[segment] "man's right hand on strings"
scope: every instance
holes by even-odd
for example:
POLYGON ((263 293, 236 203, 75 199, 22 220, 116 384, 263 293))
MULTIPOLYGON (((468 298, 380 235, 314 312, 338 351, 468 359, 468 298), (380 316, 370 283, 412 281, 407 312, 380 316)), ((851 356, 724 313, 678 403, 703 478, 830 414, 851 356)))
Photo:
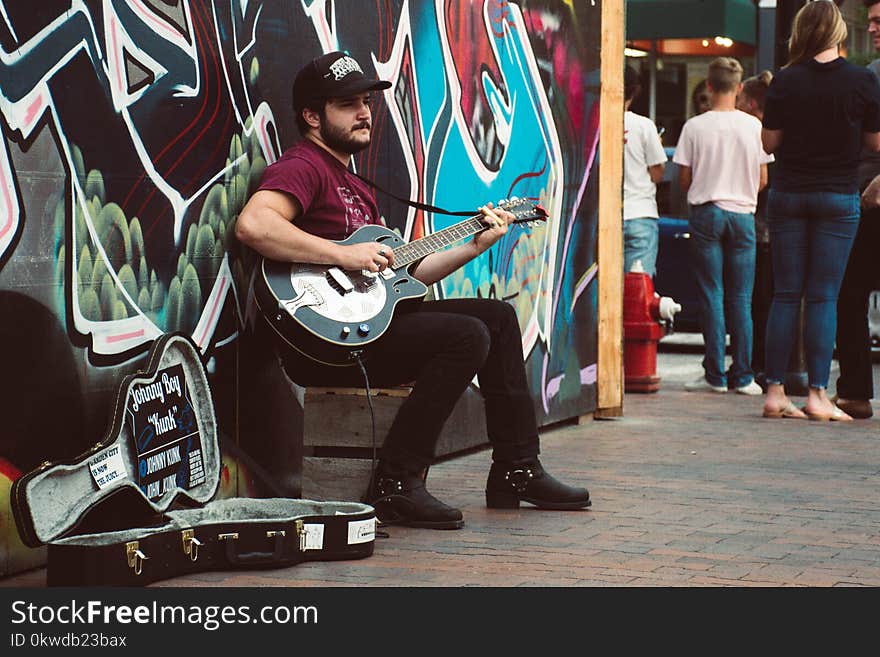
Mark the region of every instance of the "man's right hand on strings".
POLYGON ((380 272, 389 267, 393 266, 394 257, 392 248, 377 242, 365 242, 351 245, 339 245, 338 256, 338 265, 347 270, 367 270, 373 272, 380 272))

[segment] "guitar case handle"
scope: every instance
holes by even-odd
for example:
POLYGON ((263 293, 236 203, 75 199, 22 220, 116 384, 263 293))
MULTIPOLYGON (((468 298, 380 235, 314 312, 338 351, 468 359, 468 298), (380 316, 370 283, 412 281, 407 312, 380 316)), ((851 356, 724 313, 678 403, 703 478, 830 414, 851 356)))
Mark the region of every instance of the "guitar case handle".
POLYGON ((228 534, 222 534, 217 537, 225 542, 225 552, 227 560, 231 565, 253 566, 258 565, 272 565, 281 563, 284 551, 284 532, 270 532, 266 535, 274 539, 274 550, 271 552, 261 552, 257 551, 253 552, 239 554, 237 549, 238 537, 238 533, 228 534))

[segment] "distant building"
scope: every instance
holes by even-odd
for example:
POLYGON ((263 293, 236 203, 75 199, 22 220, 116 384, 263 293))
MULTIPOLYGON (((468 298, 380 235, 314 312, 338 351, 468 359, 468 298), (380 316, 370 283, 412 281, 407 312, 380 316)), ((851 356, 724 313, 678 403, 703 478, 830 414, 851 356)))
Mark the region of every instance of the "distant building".
MULTIPOLYGON (((663 145, 674 146, 685 121, 693 115, 691 97, 695 87, 706 77, 709 63, 717 56, 733 56, 741 62, 746 77, 766 68, 773 70, 783 63, 788 24, 776 30, 777 15, 786 23, 807 0, 626 0, 626 63, 641 72, 643 92, 633 105, 635 112, 651 117, 663 131, 663 145)), ((849 28, 845 55, 854 63, 865 64, 876 57, 871 41, 866 32, 866 11, 861 0, 836 0, 849 28)))
POLYGON ((692 114, 691 96, 696 86, 706 77, 709 63, 718 56, 732 56, 740 60, 747 75, 751 75, 754 69, 758 41, 757 34, 758 6, 753 0, 626 0, 626 16, 627 64, 639 70, 642 76, 643 92, 633 105, 634 111, 651 117, 663 131, 663 145, 674 146, 684 123, 692 114))

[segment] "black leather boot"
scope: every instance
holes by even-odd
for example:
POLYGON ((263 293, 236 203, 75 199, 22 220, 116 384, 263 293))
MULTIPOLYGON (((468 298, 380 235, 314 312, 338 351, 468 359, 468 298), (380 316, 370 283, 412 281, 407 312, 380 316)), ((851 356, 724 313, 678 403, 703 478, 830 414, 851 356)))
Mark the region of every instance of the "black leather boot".
POLYGON ((426 490, 423 475, 401 471, 380 462, 374 475, 372 484, 365 497, 364 501, 375 508, 378 519, 385 524, 398 524, 415 527, 438 529, 460 529, 464 524, 461 511, 445 504, 434 497, 426 490))
POLYGON ((591 506, 591 500, 587 489, 564 484, 545 472, 537 457, 508 462, 493 462, 486 485, 486 503, 488 508, 519 508, 521 502, 528 502, 542 509, 568 510, 579 509, 591 506))

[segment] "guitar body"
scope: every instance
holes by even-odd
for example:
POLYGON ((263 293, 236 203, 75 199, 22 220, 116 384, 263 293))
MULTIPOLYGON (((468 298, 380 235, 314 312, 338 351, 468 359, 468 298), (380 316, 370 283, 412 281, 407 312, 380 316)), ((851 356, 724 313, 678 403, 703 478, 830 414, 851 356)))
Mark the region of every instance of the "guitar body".
MULTIPOLYGON (((338 244, 346 246, 369 242, 377 242, 394 251, 395 268, 376 273, 344 270, 334 266, 279 262, 264 258, 254 284, 255 299, 260 311, 280 338, 296 351, 313 360, 332 366, 351 366, 357 364, 354 355, 380 338, 386 331, 398 306, 416 304, 427 294, 427 287, 409 273, 409 267, 428 255, 486 229, 483 215, 475 216, 430 235, 406 243, 390 229, 374 224, 363 226, 338 244)), ((498 204, 514 216, 511 224, 537 225, 547 217, 546 210, 528 201, 515 198, 498 204)))
MULTIPOLYGON (((264 258, 255 282, 255 300, 261 312, 278 335, 295 350, 312 359, 333 366, 350 366, 357 363, 351 355, 379 339, 387 330, 398 304, 417 303, 427 294, 427 287, 409 273, 406 266, 374 274, 369 272, 349 271, 323 265, 279 262, 264 258)), ((403 240, 391 230, 379 225, 366 225, 338 244, 349 245, 367 242, 380 242, 392 248, 404 245, 403 240)))

